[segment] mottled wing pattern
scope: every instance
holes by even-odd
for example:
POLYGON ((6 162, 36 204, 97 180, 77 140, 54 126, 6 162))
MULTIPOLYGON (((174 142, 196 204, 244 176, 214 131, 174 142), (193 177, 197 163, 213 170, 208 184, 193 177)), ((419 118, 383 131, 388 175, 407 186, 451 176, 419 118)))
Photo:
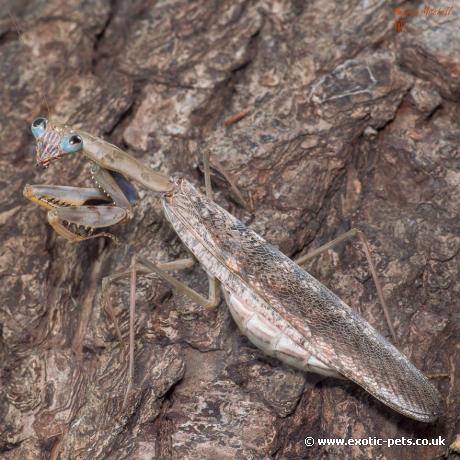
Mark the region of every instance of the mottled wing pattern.
POLYGON ((177 191, 169 199, 175 210, 216 257, 242 279, 252 289, 302 333, 311 345, 311 352, 333 368, 360 385, 375 397, 401 413, 422 421, 432 421, 438 417, 440 409, 440 397, 437 391, 414 365, 369 324, 332 292, 277 249, 233 216, 200 193, 187 180, 180 180, 177 191))

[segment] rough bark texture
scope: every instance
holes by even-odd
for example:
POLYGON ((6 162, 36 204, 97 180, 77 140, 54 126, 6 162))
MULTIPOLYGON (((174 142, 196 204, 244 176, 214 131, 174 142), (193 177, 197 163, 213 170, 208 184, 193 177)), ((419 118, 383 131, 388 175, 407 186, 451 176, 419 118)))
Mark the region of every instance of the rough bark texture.
MULTIPOLYGON (((460 12, 455 3, 451 16, 408 17, 400 34, 395 29, 394 3, 371 1, 216 1, 4 0, 0 12, 0 128, 1 334, 0 457, 6 459, 151 459, 380 458, 429 459, 449 454, 446 447, 361 446, 345 447, 305 447, 304 437, 353 438, 445 438, 448 445, 460 430, 459 318, 458 311, 460 84, 460 12), (101 240, 73 245, 56 236, 47 224, 44 211, 24 201, 21 191, 26 183, 89 184, 88 166, 78 157, 55 163, 45 172, 36 169, 29 124, 38 114, 56 118, 110 139, 153 168, 187 176, 198 185, 203 183, 197 164, 204 149, 221 162, 254 207, 253 213, 235 204, 225 187, 216 188, 216 200, 291 257, 307 252, 357 225, 370 239, 398 335, 399 347, 426 374, 446 374, 433 380, 446 402, 445 413, 433 427, 413 422, 383 406, 356 385, 303 374, 263 355, 239 333, 223 302, 215 311, 204 311, 152 275, 139 281, 136 323, 136 382, 126 408, 121 408, 126 387, 127 352, 118 342, 112 320, 101 303, 101 277, 129 266, 129 249, 101 240), (250 112, 234 124, 224 121, 241 111, 250 112)), ((306 267, 385 335, 389 335, 362 252, 357 244, 343 244, 306 267)), ((164 219, 156 195, 143 190, 133 221, 116 229, 117 234, 147 258, 163 260, 186 256, 185 250, 164 219)), ((122 282, 114 288, 113 305, 124 337, 128 329, 128 285, 122 282)), ((197 267, 179 275, 202 293, 208 288, 205 274, 197 267)))

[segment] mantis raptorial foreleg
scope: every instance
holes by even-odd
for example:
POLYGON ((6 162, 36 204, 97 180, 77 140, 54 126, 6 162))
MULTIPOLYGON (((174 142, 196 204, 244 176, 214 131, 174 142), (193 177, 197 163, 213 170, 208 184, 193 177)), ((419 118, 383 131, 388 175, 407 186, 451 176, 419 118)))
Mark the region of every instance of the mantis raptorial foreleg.
POLYGON ((57 233, 70 241, 81 241, 101 237, 108 237, 116 239, 112 234, 105 232, 98 233, 93 235, 82 236, 71 230, 63 222, 71 223, 78 227, 82 227, 92 229, 108 227, 118 223, 126 218, 126 213, 124 209, 114 206, 80 206, 67 208, 61 207, 49 211, 47 215, 47 219, 49 223, 57 233))
POLYGON ((111 199, 109 198, 97 188, 91 187, 90 188, 58 185, 26 185, 23 192, 24 196, 29 200, 47 209, 53 209, 57 206, 80 206, 88 202, 95 202, 93 201, 110 203, 111 199))
POLYGON ((91 167, 91 173, 94 181, 100 188, 84 188, 61 186, 53 186, 27 185, 23 193, 26 198, 49 210, 47 216, 48 222, 58 234, 73 242, 81 241, 101 237, 108 237, 116 239, 112 234, 105 232, 93 234, 94 229, 105 228, 131 218, 132 214, 131 205, 120 185, 110 173, 93 163, 91 167))
POLYGON ((306 262, 342 242, 357 236, 362 244, 369 267, 377 292, 388 327, 394 342, 396 343, 397 339, 388 308, 383 295, 383 291, 380 282, 378 278, 376 269, 372 259, 369 243, 364 233, 360 230, 356 228, 353 228, 331 241, 308 253, 294 260, 300 266, 306 262))

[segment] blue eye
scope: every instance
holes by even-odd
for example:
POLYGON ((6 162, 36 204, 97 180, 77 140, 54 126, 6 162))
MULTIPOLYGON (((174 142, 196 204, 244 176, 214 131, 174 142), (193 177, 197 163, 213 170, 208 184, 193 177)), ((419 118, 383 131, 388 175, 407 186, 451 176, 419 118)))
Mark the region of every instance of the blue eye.
POLYGON ((60 144, 61 149, 66 153, 75 153, 82 149, 83 145, 83 143, 82 139, 79 135, 73 134, 74 135, 70 135, 63 138, 60 144))
POLYGON ((47 126, 47 119, 43 118, 44 117, 40 117, 35 119, 32 123, 31 128, 32 133, 36 139, 42 136, 46 130, 47 126))

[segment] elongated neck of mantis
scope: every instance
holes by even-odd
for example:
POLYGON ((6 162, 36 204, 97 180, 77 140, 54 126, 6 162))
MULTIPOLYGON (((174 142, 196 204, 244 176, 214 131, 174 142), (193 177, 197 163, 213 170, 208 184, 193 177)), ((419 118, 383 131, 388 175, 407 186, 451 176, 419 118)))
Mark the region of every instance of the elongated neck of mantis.
POLYGON ((99 138, 97 138, 86 132, 78 132, 83 139, 84 151, 85 155, 92 161, 102 167, 119 173, 141 184, 150 190, 158 192, 167 192, 172 190, 174 186, 170 178, 164 174, 158 172, 148 167, 127 153, 115 146, 99 138))

